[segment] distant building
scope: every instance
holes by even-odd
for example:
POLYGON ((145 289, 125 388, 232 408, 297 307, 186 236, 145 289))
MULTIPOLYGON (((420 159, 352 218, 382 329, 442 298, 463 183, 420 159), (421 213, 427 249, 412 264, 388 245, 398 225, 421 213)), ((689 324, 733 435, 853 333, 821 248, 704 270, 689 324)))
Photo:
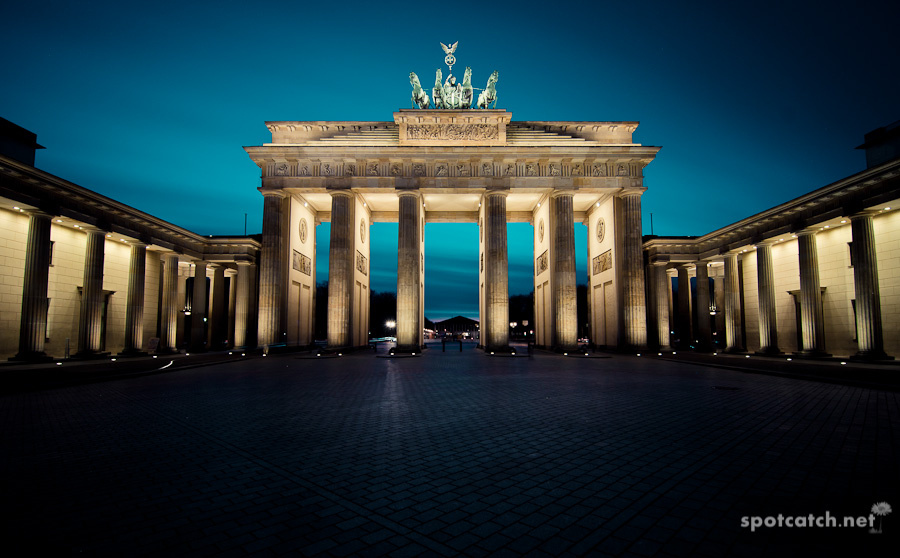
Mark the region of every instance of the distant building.
POLYGON ((437 337, 457 337, 478 338, 479 322, 475 320, 461 316, 458 316, 434 323, 434 330, 437 337))

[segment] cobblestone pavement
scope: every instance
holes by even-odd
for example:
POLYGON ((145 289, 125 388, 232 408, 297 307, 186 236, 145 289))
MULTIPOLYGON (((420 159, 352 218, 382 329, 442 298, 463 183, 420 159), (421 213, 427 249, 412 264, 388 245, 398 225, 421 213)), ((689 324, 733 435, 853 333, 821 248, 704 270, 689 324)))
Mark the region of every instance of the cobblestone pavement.
POLYGON ((490 357, 472 349, 442 353, 438 347, 418 357, 389 359, 368 353, 333 358, 284 355, 0 397, 2 478, 7 519, 3 522, 5 555, 225 555, 444 556, 523 555, 803 556, 894 547, 900 538, 900 413, 896 392, 739 372, 635 356, 579 358, 550 355, 490 357), (789 515, 865 516, 881 500, 893 505, 895 512, 881 518, 882 534, 870 534, 868 528, 741 528, 742 517, 789 515))

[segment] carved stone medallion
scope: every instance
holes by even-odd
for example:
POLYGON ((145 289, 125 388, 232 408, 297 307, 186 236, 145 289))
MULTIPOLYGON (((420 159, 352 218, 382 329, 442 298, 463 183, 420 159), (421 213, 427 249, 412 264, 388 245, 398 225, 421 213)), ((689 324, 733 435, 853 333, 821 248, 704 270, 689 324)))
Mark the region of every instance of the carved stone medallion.
POLYGON ((543 242, 544 237, 545 227, 543 218, 542 217, 539 221, 538 228, 538 238, 539 242, 543 242))
POLYGON ((365 243, 366 239, 366 221, 363 217, 360 221, 360 238, 362 243, 365 243))
POLYGON ((599 218, 597 224, 596 233, 597 241, 602 243, 605 238, 606 227, 604 218, 599 218))
POLYGON ((307 222, 305 218, 301 218, 299 225, 299 237, 301 243, 305 244, 307 239, 308 227, 307 222))

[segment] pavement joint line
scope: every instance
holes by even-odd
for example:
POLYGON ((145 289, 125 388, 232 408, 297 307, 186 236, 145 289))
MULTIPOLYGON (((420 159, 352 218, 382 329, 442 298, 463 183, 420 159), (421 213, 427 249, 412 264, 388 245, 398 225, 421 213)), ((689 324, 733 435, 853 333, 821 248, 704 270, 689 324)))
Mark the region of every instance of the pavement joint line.
POLYGON ((279 466, 272 464, 250 452, 205 431, 188 422, 172 417, 153 408, 142 402, 114 389, 119 396, 141 407, 146 411, 179 425, 242 456, 279 475, 359 515, 375 522, 393 531, 425 546, 435 552, 448 556, 457 555, 457 551, 441 543, 423 535, 376 512, 346 499, 325 488, 279 466))

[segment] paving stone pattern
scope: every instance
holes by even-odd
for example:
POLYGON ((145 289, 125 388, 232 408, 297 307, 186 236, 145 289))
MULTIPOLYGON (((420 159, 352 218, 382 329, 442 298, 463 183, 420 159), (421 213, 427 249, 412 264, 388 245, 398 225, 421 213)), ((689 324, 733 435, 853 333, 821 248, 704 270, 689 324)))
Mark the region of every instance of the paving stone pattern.
POLYGON ((896 392, 760 375, 632 356, 583 359, 544 354, 527 357, 490 357, 471 349, 461 352, 427 351, 423 357, 387 359, 369 353, 333 358, 273 356, 154 375, 0 397, 2 480, 8 519, 3 521, 6 555, 103 555, 514 556, 756 556, 827 555, 840 549, 887 549, 900 539, 900 413, 896 392), (894 504, 879 536, 862 529, 742 529, 741 516, 791 514, 865 515, 880 500, 894 504))

